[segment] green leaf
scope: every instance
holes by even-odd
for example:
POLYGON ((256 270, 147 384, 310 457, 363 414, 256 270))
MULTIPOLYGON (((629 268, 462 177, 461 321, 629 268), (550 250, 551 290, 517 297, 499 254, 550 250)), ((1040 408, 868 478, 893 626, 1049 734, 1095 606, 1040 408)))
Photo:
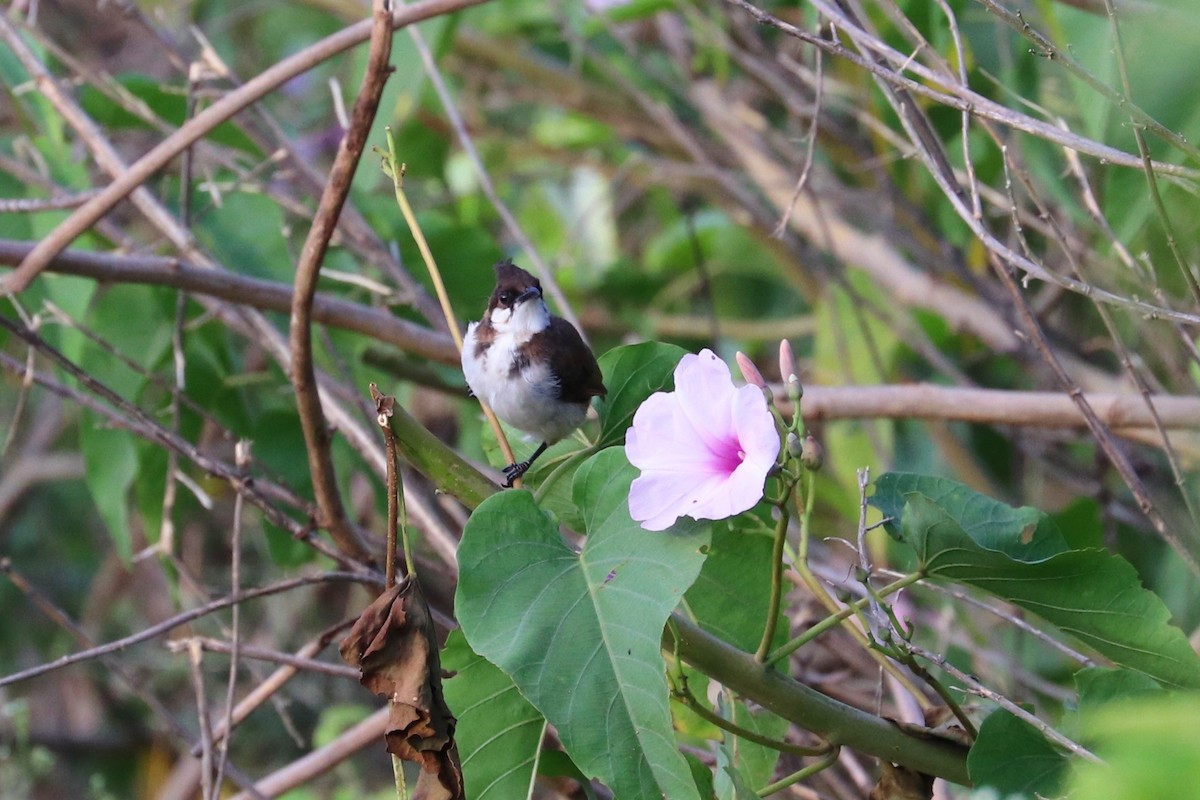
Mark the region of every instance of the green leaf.
POLYGON ((107 421, 92 412, 85 412, 80 426, 81 444, 85 467, 85 480, 101 518, 104 522, 124 563, 129 564, 132 558, 132 539, 128 509, 128 494, 138 470, 137 452, 132 438, 128 433, 107 427, 107 421))
POLYGON ((673 390, 673 371, 686 351, 678 346, 656 342, 649 342, 613 348, 598 359, 609 394, 599 404, 598 408, 601 425, 601 432, 598 445, 604 447, 622 442, 639 406, 654 392, 673 390))
POLYGON ((442 655, 443 668, 455 673, 444 685, 445 700, 457 718, 455 738, 461 760, 466 795, 477 800, 513 800, 530 797, 537 771, 541 742, 545 728, 545 720, 519 692, 512 679, 485 659, 473 652, 460 631, 453 631, 447 639, 442 655))
POLYGON ((624 800, 698 797, 687 766, 675 745, 659 641, 667 617, 699 573, 711 526, 690 521, 660 533, 647 533, 628 516, 627 494, 635 472, 620 449, 610 448, 589 459, 575 476, 574 494, 588 528, 588 538, 579 556, 563 542, 556 525, 535 505, 528 491, 509 491, 494 495, 479 506, 468 521, 459 550, 460 578, 455 609, 471 648, 509 674, 525 696, 558 729, 564 747, 586 775, 598 777, 624 800))
POLYGON ((1133 567, 1123 559, 1095 549, 1068 551, 1036 563, 1017 562, 1001 551, 984 549, 970 537, 956 518, 928 496, 911 491, 901 515, 901 537, 916 550, 924 574, 972 585, 1042 617, 1118 664, 1148 675, 1164 685, 1183 688, 1200 688, 1200 660, 1181 631, 1169 624, 1169 611, 1157 596, 1143 588, 1133 567))
MULTIPOLYGON (((718 751, 718 767, 714 781, 716 797, 721 798, 757 798, 753 788, 769 784, 780 756, 779 751, 727 733, 718 751)), ((777 740, 783 739, 789 727, 789 722, 765 709, 750 710, 743 702, 738 701, 732 705, 732 722, 740 727, 777 740)))
POLYGON ((1075 672, 1074 679, 1079 697, 1079 710, 1084 713, 1111 702, 1128 698, 1162 694, 1162 688, 1150 678, 1140 673, 1122 669, 1113 669, 1098 667, 1090 667, 1075 672))
POLYGON ((885 527, 894 538, 901 538, 901 513, 909 493, 918 492, 929 498, 955 519, 970 538, 981 548, 1001 552, 1016 560, 1031 563, 1041 561, 1068 550, 1069 546, 1053 520, 1043 512, 1030 507, 1015 508, 976 492, 965 485, 945 478, 909 473, 887 473, 876 480, 874 493, 868 502, 892 520, 885 523, 885 527))
MULTIPOLYGON (((756 532, 733 528, 726 522, 714 525, 711 547, 700 575, 685 597, 685 603, 696 621, 702 628, 741 650, 751 652, 756 650, 763 634, 771 589, 771 559, 773 544, 771 538, 756 532)), ((787 624, 778 628, 778 645, 786 641, 787 624)))
POLYGON ((1057 796, 1067 762, 1066 757, 1049 743, 1039 731, 1007 711, 997 709, 981 725, 978 737, 968 754, 968 772, 975 785, 993 787, 1003 795, 1018 794, 1045 796, 1057 796))

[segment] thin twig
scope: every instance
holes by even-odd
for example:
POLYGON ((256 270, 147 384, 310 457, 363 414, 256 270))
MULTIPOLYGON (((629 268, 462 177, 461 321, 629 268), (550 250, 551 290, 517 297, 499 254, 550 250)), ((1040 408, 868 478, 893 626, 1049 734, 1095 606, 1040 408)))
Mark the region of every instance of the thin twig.
MULTIPOLYGON (((271 698, 302 669, 325 671, 324 666, 333 669, 348 669, 355 681, 362 676, 358 669, 311 661, 312 657, 324 650, 336 635, 352 625, 355 619, 347 619, 328 628, 303 646, 292 656, 277 654, 278 658, 267 658, 267 653, 257 648, 243 647, 243 654, 249 657, 280 661, 283 665, 257 684, 235 707, 230 724, 236 726, 256 709, 271 698), (323 668, 317 668, 315 664, 322 664, 323 668)), ((231 729, 223 721, 214 729, 213 736, 218 742, 231 729)), ((202 639, 207 649, 219 651, 223 644, 206 639, 202 639)), ((193 756, 200 754, 197 748, 192 751, 193 756)))
MULTIPOLYGON (((230 662, 226 691, 223 730, 231 731, 241 643, 240 604, 235 604, 231 610, 230 637, 231 641, 230 662)), ((231 542, 230 592, 235 595, 241 593, 241 567, 242 531, 244 496, 239 494, 235 496, 231 542)), ((219 793, 228 758, 230 736, 225 736, 220 741, 214 793, 210 800, 219 800, 219 793)), ((243 438, 235 445, 235 467, 243 472, 249 467, 251 443, 243 438)))
POLYGON ((214 800, 216 791, 219 791, 219 784, 214 784, 213 746, 209 713, 202 669, 202 651, 197 641, 192 640, 188 649, 190 671, 197 708, 198 725, 200 730, 201 758, 201 796, 207 800, 214 800))
POLYGON ((375 584, 375 580, 362 574, 342 572, 329 572, 285 580, 221 598, 181 613, 129 636, 62 657, 56 660, 0 677, 0 687, 16 684, 81 662, 96 659, 157 637, 194 620, 233 605, 262 597, 289 591, 296 588, 323 583, 342 583, 375 584))
POLYGON ((905 647, 916 656, 935 664, 959 681, 965 684, 965 691, 990 700, 1005 710, 1034 727, 1049 739, 1084 759, 1099 763, 1100 759, 1086 748, 1063 735, 1052 727, 1004 696, 985 687, 977 679, 958 669, 945 658, 911 643, 904 643, 905 647))
MULTIPOLYGON (((302 671, 326 675, 358 681, 361 677, 361 670, 357 668, 318 660, 298 654, 292 654, 239 643, 236 647, 241 657, 284 665, 293 668, 292 674, 302 671)), ((197 641, 205 651, 232 655, 235 645, 233 641, 228 642, 207 637, 193 637, 185 640, 174 640, 167 643, 168 649, 174 651, 186 649, 192 641, 197 641)), ((222 731, 230 729, 231 724, 241 720, 235 715, 214 727, 214 742, 223 738, 222 731)), ((310 648, 307 644, 301 652, 305 652, 310 648)), ((272 684, 276 690, 282 684, 272 684)), ((314 652, 320 648, 313 648, 314 652)))

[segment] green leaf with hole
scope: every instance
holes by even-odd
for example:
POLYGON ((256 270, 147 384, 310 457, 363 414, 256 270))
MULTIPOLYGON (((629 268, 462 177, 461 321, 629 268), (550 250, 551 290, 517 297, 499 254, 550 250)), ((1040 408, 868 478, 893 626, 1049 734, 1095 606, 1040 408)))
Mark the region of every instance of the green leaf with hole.
POLYGON ((485 659, 473 652, 460 631, 452 631, 442 653, 442 666, 455 674, 444 683, 445 700, 457 718, 455 738, 461 762, 466 795, 476 800, 514 800, 531 796, 537 771, 542 738, 545 730, 545 719, 519 692, 511 678, 485 659))
POLYGON ((974 491, 964 484, 940 477, 908 473, 886 473, 875 482, 875 490, 869 502, 892 521, 885 522, 885 528, 894 538, 901 538, 901 513, 909 493, 918 492, 928 497, 957 520, 973 542, 984 549, 1002 552, 1016 560, 1032 563, 1044 560, 1071 549, 1053 519, 1043 512, 1030 507, 1015 508, 974 491))
POLYGON ((609 394, 599 404, 598 408, 601 425, 601 431, 598 446, 603 447, 621 443, 639 406, 654 392, 673 390, 673 371, 687 351, 677 346, 655 341, 613 348, 598 359, 609 394))
POLYGON ((1123 559, 1098 549, 1070 550, 1034 563, 1016 560, 1006 553, 1017 548, 1012 542, 1025 536, 1028 520, 1014 516, 1008 530, 995 532, 997 550, 983 548, 964 528, 963 519, 920 492, 908 492, 900 518, 902 539, 916 550, 921 570, 927 575, 977 587, 1037 615, 1071 635, 1119 665, 1146 674, 1167 687, 1200 689, 1200 660, 1181 631, 1169 624, 1170 612, 1158 597, 1142 587, 1134 568, 1123 559))
POLYGON ((661 533, 648 533, 630 518, 626 498, 635 473, 619 448, 610 448, 589 459, 576 474, 573 492, 589 533, 579 554, 565 544, 556 524, 535 505, 528 491, 508 491, 492 496, 477 508, 466 525, 459 551, 461 577, 456 598, 457 615, 470 647, 509 674, 524 696, 555 726, 566 750, 584 773, 602 780, 623 800, 698 800, 696 786, 675 742, 660 644, 664 622, 699 573, 710 536, 710 524, 688 521, 661 533))

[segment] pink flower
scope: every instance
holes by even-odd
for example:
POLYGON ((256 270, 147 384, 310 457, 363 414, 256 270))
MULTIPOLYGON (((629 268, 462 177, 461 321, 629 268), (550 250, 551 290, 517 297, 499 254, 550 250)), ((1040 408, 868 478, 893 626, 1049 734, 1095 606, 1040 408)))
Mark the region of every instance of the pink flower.
POLYGON ((765 481, 780 451, 780 438, 762 391, 753 385, 734 387, 729 368, 707 348, 698 355, 686 354, 674 370, 675 392, 654 394, 639 406, 627 435, 625 449, 629 461, 642 472, 630 487, 629 502, 631 516, 647 530, 666 530, 682 515, 697 519, 724 519, 752 508, 763 496, 765 481))

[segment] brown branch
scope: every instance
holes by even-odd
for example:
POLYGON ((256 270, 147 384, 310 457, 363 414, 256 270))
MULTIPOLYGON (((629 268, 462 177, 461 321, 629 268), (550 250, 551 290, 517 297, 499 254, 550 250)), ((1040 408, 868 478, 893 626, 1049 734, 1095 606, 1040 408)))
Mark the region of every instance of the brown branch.
MULTIPOLYGON (((914 384, 899 386, 804 387, 803 412, 806 421, 883 418, 957 421, 1018 427, 1081 428, 1087 424, 1085 417, 1067 394, 1052 392, 1015 391, 950 387, 930 384, 914 384)), ((1090 404, 1098 418, 1114 429, 1151 428, 1156 424, 1139 394, 1097 394, 1088 395, 1090 404)), ((1153 400, 1165 428, 1196 430, 1200 425, 1200 398, 1157 394, 1153 400)), ((776 400, 785 415, 791 412, 782 387, 777 387, 776 400)))
MULTIPOLYGON (((391 707, 385 706, 339 736, 327 745, 304 756, 258 781, 255 786, 257 791, 269 797, 276 797, 327 772, 366 747, 377 744, 386 732, 391 707)), ((234 796, 233 800, 246 800, 250 795, 244 792, 234 796)))
POLYGON ((291 373, 315 496, 319 507, 321 523, 344 552, 360 560, 370 559, 369 551, 348 522, 338 486, 331 455, 331 435, 318 392, 313 359, 311 329, 313 300, 322 263, 373 122, 390 69, 388 62, 391 50, 390 0, 375 0, 368 63, 353 110, 350 126, 342 138, 327 182, 297 265, 290 324, 291 373))
MULTIPOLYGON (((178 258, 69 250, 56 255, 45 268, 49 271, 93 278, 99 281, 167 286, 264 310, 286 312, 290 310, 292 290, 289 285, 206 268, 178 258)), ((395 317, 387 311, 328 295, 316 294, 311 317, 314 321, 367 335, 412 354, 449 364, 458 364, 460 360, 450 336, 395 317)), ((0 265, 16 266, 34 249, 35 242, 0 239, 0 265)))
MULTIPOLYGON (((268 700, 299 672, 299 665, 286 663, 257 684, 236 706, 229 724, 235 726, 245 719, 252 712, 268 700)), ((301 647, 295 654, 295 658, 305 661, 318 654, 331 642, 334 637, 353 624, 354 619, 349 619, 331 626, 301 647)), ((213 738, 219 741, 224 737, 229 729, 223 721, 214 729, 213 738)), ((192 756, 199 756, 199 746, 192 749, 192 756)), ((357 670, 354 677, 359 677, 357 670)))
MULTIPOLYGON (((131 165, 95 197, 82 206, 44 238, 16 272, 6 277, 0 288, 0 295, 22 291, 51 259, 177 155, 219 125, 289 80, 370 37, 372 21, 365 20, 348 27, 279 62, 207 108, 131 165)), ((398 8, 391 17, 392 28, 398 28, 484 2, 486 0, 426 0, 411 6, 398 8)), ((8 27, 0 18, 0 32, 8 27)))
MULTIPOLYGON (((287 653, 260 647, 205 637, 194 637, 190 639, 168 642, 168 649, 175 651, 185 649, 194 641, 205 651, 232 655, 236 647, 241 657, 280 664, 294 668, 293 674, 297 671, 308 671, 358 681, 361 676, 360 670, 356 668, 317 660, 300 655, 287 653)), ((214 727, 213 742, 221 738, 218 732, 226 729, 230 726, 226 723, 214 727)))

